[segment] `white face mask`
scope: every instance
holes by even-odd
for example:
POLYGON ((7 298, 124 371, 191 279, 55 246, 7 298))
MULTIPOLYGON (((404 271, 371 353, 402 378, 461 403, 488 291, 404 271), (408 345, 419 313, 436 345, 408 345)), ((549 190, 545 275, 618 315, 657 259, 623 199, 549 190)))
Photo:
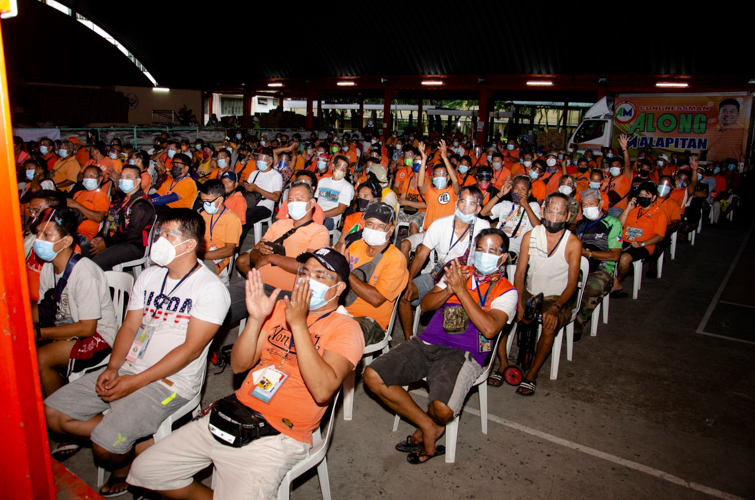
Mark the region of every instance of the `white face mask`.
POLYGON ((297 202, 293 201, 288 203, 288 213, 290 217, 294 220, 299 220, 305 216, 309 211, 307 207, 308 202, 297 202))
POLYGON ((559 192, 568 196, 572 193, 573 189, 573 188, 567 185, 560 185, 558 189, 559 192))
POLYGON ((610 170, 610 174, 615 177, 619 176, 621 173, 621 169, 618 167, 611 167, 610 170))
POLYGON ((379 246, 385 244, 387 240, 387 234, 389 233, 371 229, 366 227, 363 230, 363 239, 368 245, 373 246, 379 246))
POLYGON ((176 255, 175 246, 178 246, 190 240, 187 239, 173 246, 167 239, 160 237, 152 246, 150 252, 150 257, 153 262, 158 265, 164 267, 170 264, 176 258, 188 253, 188 251, 178 255, 176 255))
POLYGON ((590 220, 594 220, 598 219, 600 215, 600 211, 598 207, 587 207, 583 208, 583 214, 586 218, 590 220))
POLYGON ((58 149, 58 155, 62 158, 66 158, 68 155, 68 150, 64 149, 60 149, 59 151, 58 149))
POLYGON ((550 158, 546 160, 546 162, 547 166, 551 167, 555 166, 557 162, 556 159, 552 158, 550 158))
POLYGON ((227 163, 227 160, 225 159, 218 159, 217 162, 219 168, 225 168, 227 163))
POLYGON ((111 152, 110 154, 109 152, 109 157, 114 160, 118 158, 118 154, 113 152, 111 152))
POLYGON ((86 178, 82 180, 82 182, 83 186, 89 191, 91 191, 97 189, 98 185, 98 183, 97 179, 87 178, 86 178))
POLYGON ((532 165, 532 161, 525 160, 524 162, 523 160, 523 165, 528 168, 532 165))

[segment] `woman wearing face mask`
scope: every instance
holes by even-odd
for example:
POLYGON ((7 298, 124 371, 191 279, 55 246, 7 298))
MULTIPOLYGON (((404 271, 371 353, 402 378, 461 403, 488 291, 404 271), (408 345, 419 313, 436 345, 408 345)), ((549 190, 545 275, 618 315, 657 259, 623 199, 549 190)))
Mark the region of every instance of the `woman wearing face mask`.
MULTIPOLYGON (((211 144, 207 144, 202 147, 201 154, 202 158, 197 167, 196 173, 200 176, 198 182, 203 182, 209 179, 216 169, 221 168, 215 158, 215 149, 211 144)), ((231 157, 228 153, 224 167, 227 167, 228 159, 231 157)))
POLYGON ((109 355, 118 329, 106 277, 103 271, 93 262, 74 253, 74 248, 78 222, 73 210, 65 208, 48 209, 42 216, 34 246, 34 252, 40 260, 45 261, 40 276, 40 301, 32 306, 32 316, 35 322, 35 335, 37 340, 52 341, 37 348, 43 395, 47 397, 62 387, 68 375, 96 366, 109 355))
POLYGON ((494 220, 498 220, 497 227, 503 231, 509 239, 509 254, 513 264, 519 252, 523 235, 530 231, 534 227, 540 225, 540 215, 541 211, 539 203, 531 195, 531 179, 527 176, 516 176, 513 181, 505 184, 502 191, 491 197, 489 202, 485 204, 480 214, 483 217, 489 217, 494 220))
POLYGON ((56 190, 55 183, 48 177, 49 173, 45 166, 36 160, 30 159, 24 163, 25 174, 27 181, 26 185, 19 196, 22 204, 27 203, 32 193, 44 190, 56 190))
POLYGON ((651 182, 645 182, 639 185, 638 196, 632 198, 619 218, 624 228, 623 237, 624 244, 617 273, 611 293, 611 297, 622 298, 629 295, 622 292, 622 282, 629 272, 631 266, 634 261, 648 258, 652 253, 656 244, 662 241, 667 231, 667 217, 661 208, 655 204, 657 196, 657 186, 651 182))
POLYGON ((619 139, 623 157, 613 157, 609 163, 609 173, 610 177, 604 183, 601 190, 608 195, 609 203, 608 214, 615 217, 619 216, 627 206, 628 198, 630 194, 632 184, 633 172, 627 148, 628 138, 627 134, 622 134, 619 139))
POLYGON ((382 189, 378 183, 374 182, 368 181, 357 188, 352 207, 353 212, 343 218, 343 225, 340 238, 334 248, 341 249, 342 254, 347 242, 347 238, 351 235, 356 235, 351 239, 355 240, 362 236, 360 232, 364 227, 364 215, 369 205, 380 202, 382 194, 382 189))
POLYGON ((153 182, 151 173, 148 171, 147 167, 149 163, 149 155, 144 151, 134 151, 126 164, 136 166, 140 171, 140 185, 142 190, 148 191, 153 182))
POLYGON ((576 198, 577 194, 576 187, 576 182, 573 176, 569 175, 565 175, 560 178, 557 191, 569 197, 568 209, 569 215, 567 222, 567 224, 572 231, 579 212, 579 202, 576 198))

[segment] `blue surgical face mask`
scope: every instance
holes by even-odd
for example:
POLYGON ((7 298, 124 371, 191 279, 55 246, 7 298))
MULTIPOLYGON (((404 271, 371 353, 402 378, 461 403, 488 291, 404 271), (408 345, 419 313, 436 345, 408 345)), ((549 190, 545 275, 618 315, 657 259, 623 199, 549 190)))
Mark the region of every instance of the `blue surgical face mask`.
POLYGON ((288 203, 288 213, 292 220, 299 220, 305 216, 309 210, 307 207, 308 202, 296 202, 292 201, 288 203))
POLYGON ((458 146, 459 144, 459 142, 458 141, 454 141, 453 144, 454 146, 458 146))
POLYGON ((133 159, 129 159, 129 165, 135 165, 135 160, 133 159))
POLYGON ((532 179, 534 180, 538 178, 540 174, 533 170, 530 170, 529 174, 532 179))
POLYGON ((195 149, 198 150, 198 151, 202 149, 202 145, 201 144, 197 144, 196 146, 195 144, 195 149))
POLYGON ((501 162, 494 162, 493 161, 492 166, 495 170, 500 170, 502 166, 501 162))
POLYGON ((30 170, 26 170, 26 177, 28 181, 32 181, 35 174, 35 170, 33 169, 28 169, 30 170))
POLYGON ((700 173, 697 174, 698 178, 698 181, 701 181, 703 177, 704 176, 700 173))
POLYGON ((169 158, 171 159, 175 156, 176 152, 175 150, 168 150, 168 152, 167 153, 169 158))
POLYGON ((59 151, 58 149, 58 155, 62 158, 66 158, 68 155, 68 150, 64 149, 60 149, 59 151))
POLYGON ((217 162, 219 168, 225 168, 227 163, 227 160, 225 159, 218 159, 217 162))
POLYGON ((602 183, 600 182, 591 182, 593 181, 589 182, 589 187, 593 189, 598 189, 601 187, 602 183))
POLYGON ((310 279, 309 283, 311 294, 309 305, 309 310, 314 310, 319 309, 327 304, 331 300, 335 299, 336 297, 326 300, 323 298, 329 289, 334 287, 338 284, 329 287, 317 281, 310 279))
POLYGON ((512 144, 508 144, 507 147, 508 150, 512 150, 514 149, 514 145, 512 144))
POLYGON ((733 171, 736 170, 737 166, 734 164, 729 164, 727 168, 728 168, 729 171, 733 171))
POLYGON ((204 202, 203 205, 205 212, 212 215, 218 212, 219 207, 214 204, 214 202, 204 202))
POLYGON ((671 192, 671 187, 667 185, 659 185, 657 189, 658 195, 662 197, 665 196, 671 192))
POLYGON ((98 183, 97 179, 87 178, 86 178, 82 180, 82 182, 83 186, 89 191, 91 191, 97 189, 98 185, 98 183))
POLYGON ((240 140, 242 138, 242 134, 236 134, 235 137, 240 140))
POLYGON ((721 170, 721 168, 719 167, 715 167, 713 172, 714 174, 718 174, 721 170))
POLYGON ((443 177, 436 177, 434 178, 433 179, 433 185, 438 189, 443 189, 446 187, 447 183, 447 178, 443 177))
POLYGON ((462 174, 466 173, 469 169, 469 166, 463 164, 458 166, 458 172, 462 174))
POLYGON ((499 269, 499 263, 500 256, 481 252, 475 252, 474 257, 474 266, 478 272, 484 275, 489 275, 499 269))
POLYGON ((461 221, 464 223, 469 224, 475 219, 476 215, 475 213, 468 214, 464 214, 462 211, 457 208, 456 208, 455 212, 455 216, 461 221))
POLYGON ((42 155, 46 155, 48 152, 48 148, 45 146, 41 146, 40 145, 39 150, 42 155))
POLYGON ((33 248, 36 256, 45 261, 50 262, 55 258, 62 249, 58 251, 54 251, 53 247, 58 242, 51 242, 39 239, 35 239, 33 244, 33 248))
POLYGON ((127 193, 131 192, 134 188, 135 184, 134 180, 128 179, 120 179, 118 182, 118 186, 121 191, 125 193, 127 193))
POLYGON ((269 166, 268 167, 268 162, 261 160, 257 160, 256 163, 258 170, 259 170, 263 172, 267 170, 269 166))
POLYGON ((317 164, 318 169, 321 171, 327 169, 327 162, 325 161, 318 161, 317 164))
POLYGON ((492 155, 488 155, 486 157, 489 164, 492 160, 492 155))

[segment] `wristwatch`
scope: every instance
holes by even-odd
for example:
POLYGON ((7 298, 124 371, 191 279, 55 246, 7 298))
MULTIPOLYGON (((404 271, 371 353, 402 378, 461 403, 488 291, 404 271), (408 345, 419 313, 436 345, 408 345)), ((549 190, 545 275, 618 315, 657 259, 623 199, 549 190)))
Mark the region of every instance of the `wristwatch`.
POLYGON ((645 247, 645 245, 646 247, 645 242, 641 242, 641 247, 645 247))

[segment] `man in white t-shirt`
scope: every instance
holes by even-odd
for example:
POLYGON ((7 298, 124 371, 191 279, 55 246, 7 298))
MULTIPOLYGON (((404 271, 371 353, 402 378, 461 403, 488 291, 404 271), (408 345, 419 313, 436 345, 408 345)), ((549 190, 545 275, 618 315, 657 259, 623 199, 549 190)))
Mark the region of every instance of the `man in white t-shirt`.
POLYGON ((467 265, 465 254, 470 248, 472 241, 481 230, 489 228, 490 224, 477 216, 480 212, 483 198, 482 192, 475 186, 465 186, 460 190, 454 215, 439 218, 432 223, 424 233, 418 233, 407 238, 402 243, 402 250, 407 252, 406 245, 416 249, 415 256, 410 269, 408 285, 399 305, 399 317, 407 340, 412 336, 412 306, 418 306, 425 294, 435 286, 434 274, 455 259, 460 259, 460 265, 467 265))
MULTIPOLYGON (((106 368, 88 374, 62 388, 45 400, 45 413, 48 426, 53 432, 91 439, 95 461, 114 472, 100 494, 111 494, 127 489, 126 477, 135 453, 136 442, 155 433, 163 420, 186 404, 200 392, 206 369, 207 352, 211 341, 226 315, 230 301, 228 292, 217 277, 198 260, 197 253, 204 236, 205 224, 200 215, 189 209, 173 209, 161 215, 156 232, 157 239, 152 245, 150 256, 155 265, 141 273, 134 286, 128 307, 128 312, 116 337, 109 364, 106 368), (103 417, 104 410, 111 410, 103 417)), ((139 453, 151 445, 151 440, 138 443, 139 453)))
MULTIPOLYGON (((517 176, 511 181, 505 182, 500 191, 488 201, 481 211, 481 216, 488 216, 492 219, 498 219, 496 227, 503 230, 509 238, 509 248, 510 264, 514 264, 519 253, 523 236, 535 226, 540 225, 540 207, 537 201, 527 202, 531 192, 531 182, 529 178, 524 176, 517 176), (500 200, 511 191, 512 201, 500 200)), ((513 280, 513 275, 507 277, 513 280)))
POLYGON ((342 215, 349 206, 354 196, 354 186, 344 178, 349 169, 349 162, 347 157, 340 155, 335 158, 332 177, 325 177, 320 179, 317 186, 316 193, 317 203, 322 209, 325 215, 324 226, 330 231, 339 223, 342 215))
POLYGON ((280 200, 283 182, 281 174, 271 166, 273 161, 273 151, 268 146, 260 150, 256 160, 257 171, 252 172, 245 178, 241 178, 242 185, 246 191, 245 197, 248 205, 246 219, 240 242, 243 242, 250 228, 257 222, 267 219, 273 215, 275 204, 280 200))

